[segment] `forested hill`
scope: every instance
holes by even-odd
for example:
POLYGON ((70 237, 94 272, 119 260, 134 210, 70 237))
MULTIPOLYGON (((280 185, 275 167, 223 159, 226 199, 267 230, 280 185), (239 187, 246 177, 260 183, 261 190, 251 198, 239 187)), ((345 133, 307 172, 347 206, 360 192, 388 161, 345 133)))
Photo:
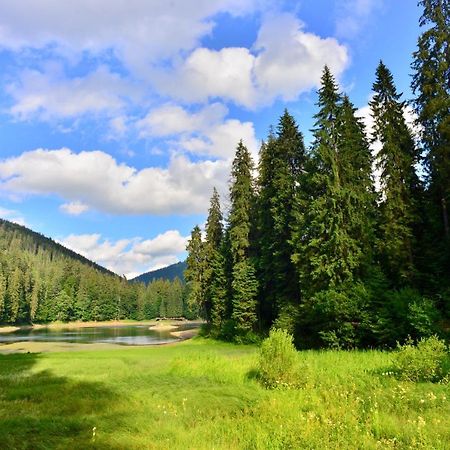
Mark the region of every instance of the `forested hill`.
POLYGON ((2 243, 1 250, 7 250, 4 246, 4 240, 11 242, 15 240, 19 243, 21 249, 26 252, 38 253, 40 249, 50 252, 50 260, 52 256, 58 254, 65 257, 76 260, 84 264, 92 267, 101 272, 112 275, 116 275, 116 274, 79 254, 69 249, 49 238, 26 227, 0 218, 0 239, 2 243))
POLYGON ((0 323, 20 323, 80 320, 108 320, 134 316, 137 308, 136 288, 132 288, 128 282, 115 274, 57 243, 24 227, 1 219, 0 224, 0 323))
POLYGON ((179 262, 163 268, 142 274, 131 280, 133 282, 140 282, 148 284, 155 280, 159 279, 163 279, 172 281, 176 278, 179 278, 180 280, 184 280, 184 271, 186 268, 186 262, 179 262))
POLYGON ((197 313, 189 308, 185 300, 185 287, 180 279, 168 280, 154 280, 146 286, 140 282, 130 283, 125 279, 57 243, 25 227, 0 219, 0 324, 44 323, 55 321, 95 321, 129 319, 147 320, 157 317, 178 317, 182 315, 193 318, 197 317, 197 313))

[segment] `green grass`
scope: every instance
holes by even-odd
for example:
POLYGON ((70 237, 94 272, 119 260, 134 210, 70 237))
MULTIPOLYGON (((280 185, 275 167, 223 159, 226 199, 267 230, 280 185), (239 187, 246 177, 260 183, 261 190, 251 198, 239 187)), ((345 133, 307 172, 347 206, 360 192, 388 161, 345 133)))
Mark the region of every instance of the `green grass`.
POLYGON ((88 449, 92 448, 117 449, 358 449, 412 448, 450 449, 450 426, 449 387, 440 384, 402 382, 382 374, 391 365, 389 353, 375 351, 357 352, 331 351, 299 353, 305 384, 300 390, 268 391, 261 387, 252 375, 257 363, 257 348, 195 339, 177 345, 59 353, 0 355, 0 449, 88 449))

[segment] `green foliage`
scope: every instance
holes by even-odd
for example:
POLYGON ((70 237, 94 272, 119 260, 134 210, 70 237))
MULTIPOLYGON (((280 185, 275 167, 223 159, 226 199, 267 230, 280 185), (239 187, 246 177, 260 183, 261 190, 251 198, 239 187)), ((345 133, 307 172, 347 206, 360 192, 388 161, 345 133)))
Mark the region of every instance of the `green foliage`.
POLYGON ((271 389, 295 388, 305 383, 305 374, 299 364, 298 355, 293 343, 293 336, 284 330, 278 329, 272 329, 268 338, 264 340, 261 346, 259 357, 258 374, 258 378, 265 387, 271 389))
POLYGON ((373 86, 374 95, 370 103, 374 124, 373 141, 381 142, 381 149, 377 154, 376 165, 381 174, 380 237, 378 243, 379 252, 386 272, 394 286, 400 286, 412 281, 414 273, 414 255, 415 241, 414 228, 418 218, 417 204, 420 191, 419 182, 415 169, 419 156, 411 132, 406 123, 404 116, 405 103, 400 100, 401 94, 397 93, 391 72, 381 61, 376 72, 376 80, 373 86))
POLYGON ((414 382, 437 382, 442 380, 448 375, 450 366, 449 361, 450 352, 444 341, 435 336, 431 336, 427 338, 421 338, 416 344, 410 339, 403 345, 398 344, 398 348, 394 356, 394 370, 401 379, 414 382))

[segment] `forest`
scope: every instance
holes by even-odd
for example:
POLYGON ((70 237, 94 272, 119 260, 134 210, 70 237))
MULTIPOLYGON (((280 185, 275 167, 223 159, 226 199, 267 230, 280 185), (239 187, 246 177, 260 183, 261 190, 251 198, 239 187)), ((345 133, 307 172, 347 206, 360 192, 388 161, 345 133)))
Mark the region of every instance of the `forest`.
POLYGON ((96 321, 130 319, 142 320, 163 317, 196 316, 186 305, 184 284, 178 277, 171 281, 157 279, 146 285, 142 283, 131 283, 55 242, 22 226, 0 219, 0 323, 11 324, 44 323, 56 321, 96 321))
POLYGON ((450 237, 449 218, 450 194, 450 14, 447 2, 425 2, 421 25, 424 29, 413 57, 411 85, 415 98, 407 102, 397 90, 394 78, 388 67, 381 60, 376 70, 370 104, 373 129, 369 135, 349 97, 342 92, 328 67, 324 68, 319 90, 312 145, 306 149, 300 127, 287 109, 261 146, 257 168, 246 147, 240 141, 232 165, 229 190, 230 207, 224 225, 219 196, 215 189, 212 195, 204 240, 199 226, 193 228, 188 247, 186 278, 189 289, 189 302, 199 306, 213 336, 239 342, 254 342, 272 327, 285 329, 295 336, 297 346, 342 348, 392 346, 405 339, 448 333, 450 312, 450 237), (407 107, 414 109, 415 123, 410 126, 404 118, 407 107))

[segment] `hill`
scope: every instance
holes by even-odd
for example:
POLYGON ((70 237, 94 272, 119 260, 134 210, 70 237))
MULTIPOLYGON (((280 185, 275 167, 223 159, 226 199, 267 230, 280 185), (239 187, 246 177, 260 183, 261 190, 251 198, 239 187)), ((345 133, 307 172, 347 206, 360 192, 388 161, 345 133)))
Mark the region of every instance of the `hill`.
POLYGON ((106 320, 133 317, 136 309, 136 288, 114 273, 42 235, 22 226, 0 219, 0 323, 14 324, 19 323, 83 320, 106 320))
POLYGON ((178 277, 179 279, 184 281, 184 271, 186 268, 186 263, 185 261, 179 262, 160 269, 148 272, 140 275, 129 281, 135 282, 139 282, 143 283, 148 284, 157 279, 165 279, 171 281, 178 277))

